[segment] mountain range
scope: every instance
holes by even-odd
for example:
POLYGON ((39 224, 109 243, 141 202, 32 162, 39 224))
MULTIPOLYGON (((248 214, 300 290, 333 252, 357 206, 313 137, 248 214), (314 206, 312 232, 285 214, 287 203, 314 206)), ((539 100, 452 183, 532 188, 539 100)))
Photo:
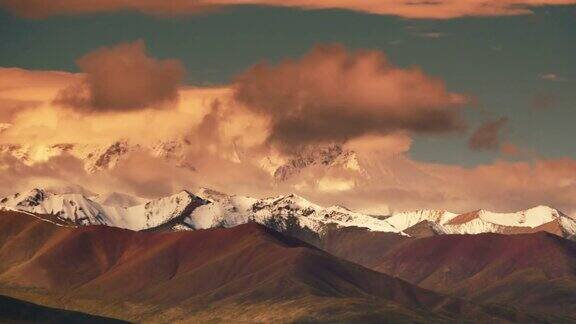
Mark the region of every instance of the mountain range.
POLYGON ((521 311, 498 305, 481 305, 420 288, 407 282, 338 258, 302 242, 253 223, 240 225, 229 229, 219 228, 205 230, 170 232, 137 232, 104 226, 71 227, 57 226, 24 213, 3 211, 0 216, 1 244, 0 293, 52 307, 63 308, 136 322, 212 321, 227 322, 322 322, 379 322, 383 321, 421 323, 467 321, 527 322, 568 321, 569 317, 521 311))
POLYGON ((118 193, 91 196, 73 192, 63 193, 37 188, 0 199, 0 294, 46 307, 134 322, 231 322, 434 322, 517 322, 528 323, 573 322, 576 318, 576 245, 572 218, 551 207, 540 206, 513 213, 496 213, 481 210, 462 214, 431 210, 424 210, 380 216, 358 213, 341 206, 322 207, 294 194, 265 198, 259 198, 231 195, 205 188, 151 200, 118 193))
POLYGON ((129 154, 136 152, 144 152, 149 154, 154 157, 162 159, 171 163, 179 167, 183 167, 194 171, 194 166, 186 157, 186 151, 188 146, 190 146, 190 142, 184 139, 176 139, 160 141, 150 145, 144 145, 133 143, 127 140, 122 139, 106 143, 83 144, 73 143, 62 143, 46 145, 39 144, 33 145, 0 144, 0 153, 11 156, 26 164, 30 165, 41 161, 45 161, 51 158, 65 154, 69 154, 79 159, 83 164, 85 170, 90 173, 94 173, 99 171, 113 169, 121 161, 129 156, 129 154))
MULTIPOLYGON (((192 141, 185 137, 179 137, 160 140, 151 144, 141 144, 125 139, 120 139, 104 143, 67 143, 26 145, 12 144, 0 144, 0 154, 8 155, 27 165, 32 165, 36 163, 46 161, 51 158, 68 154, 80 160, 86 172, 93 174, 101 171, 114 169, 124 160, 134 153, 143 153, 166 162, 171 165, 192 171, 196 171, 195 160, 191 157, 192 141)), ((275 159, 265 156, 257 163, 259 168, 270 174, 275 181, 281 182, 289 180, 301 173, 305 169, 316 166, 324 168, 337 168, 356 171, 360 176, 365 176, 365 172, 360 165, 356 152, 337 144, 308 147, 291 158, 275 159)), ((240 161, 246 156, 237 147, 234 154, 240 161)))
POLYGON ((184 190, 173 195, 148 201, 144 199, 118 193, 88 197, 80 193, 58 193, 36 188, 0 199, 0 209, 23 211, 39 215, 59 224, 72 226, 93 225, 104 225, 139 231, 162 228, 176 230, 189 230, 219 227, 230 227, 254 221, 280 231, 297 228, 321 237, 332 225, 339 228, 356 227, 373 232, 389 232, 411 237, 422 237, 449 234, 475 234, 486 233, 517 234, 544 231, 571 239, 576 232, 576 220, 556 209, 546 206, 539 206, 512 213, 501 213, 479 210, 460 214, 437 210, 422 210, 396 213, 384 216, 376 216, 355 212, 341 206, 322 207, 294 194, 265 198, 257 198, 227 194, 206 188, 201 188, 194 193, 184 190))

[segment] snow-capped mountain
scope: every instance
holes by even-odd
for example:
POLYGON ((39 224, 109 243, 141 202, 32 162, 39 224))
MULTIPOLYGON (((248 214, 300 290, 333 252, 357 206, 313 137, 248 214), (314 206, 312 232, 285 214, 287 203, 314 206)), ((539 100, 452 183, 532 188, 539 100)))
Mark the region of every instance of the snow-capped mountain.
POLYGON ((400 233, 409 236, 422 235, 424 227, 428 228, 430 233, 435 235, 448 234, 469 234, 492 233, 510 234, 546 231, 565 237, 571 237, 576 234, 576 221, 557 210, 544 205, 513 213, 498 213, 483 211, 461 214, 436 210, 423 210, 395 213, 385 218, 358 213, 339 206, 322 207, 294 194, 262 199, 238 196, 231 196, 211 190, 203 189, 196 194, 211 202, 196 209, 185 221, 192 228, 201 229, 221 226, 229 227, 252 221, 273 227, 278 230, 287 230, 290 226, 308 230, 320 235, 330 226, 364 228, 371 231, 400 233))
POLYGON ((527 210, 511 213, 498 213, 482 210, 472 212, 456 216, 446 222, 440 224, 446 233, 453 234, 461 234, 496 233, 508 234, 521 233, 544 230, 560 235, 569 236, 576 234, 576 221, 572 218, 553 208, 546 206, 538 206, 527 210))
POLYGON ((373 231, 400 232, 385 220, 355 212, 339 206, 324 208, 296 195, 290 195, 261 199, 239 196, 231 196, 209 189, 200 189, 196 195, 185 191, 163 198, 136 205, 130 204, 123 206, 121 202, 136 201, 117 194, 89 198, 79 194, 56 194, 40 189, 33 189, 27 192, 18 193, 0 200, 0 208, 23 211, 40 215, 51 215, 62 221, 81 226, 88 225, 104 225, 136 230, 159 229, 157 228, 182 230, 191 229, 203 229, 217 227, 231 227, 253 221, 269 226, 281 231, 297 227, 320 235, 328 225, 343 227, 362 227, 373 231))
POLYGON ((145 203, 128 207, 101 204, 80 194, 57 194, 40 189, 33 189, 27 192, 18 193, 0 200, 0 209, 15 210, 41 215, 49 215, 51 220, 55 219, 60 223, 71 224, 79 226, 96 225, 103 225, 139 231, 171 225, 177 226, 182 218, 189 215, 195 208, 208 202, 186 191, 182 191, 171 196, 149 201, 145 203))
POLYGON ((460 214, 436 210, 423 210, 395 213, 387 217, 378 217, 355 212, 340 206, 323 207, 294 194, 261 199, 227 194, 210 189, 203 188, 193 194, 185 190, 170 196, 145 202, 141 199, 117 193, 101 196, 89 197, 76 193, 59 194, 41 189, 33 189, 27 192, 18 193, 0 200, 0 209, 16 210, 43 216, 50 216, 49 220, 64 224, 79 226, 90 225, 104 225, 134 230, 190 230, 220 227, 232 227, 253 221, 283 232, 305 231, 320 237, 329 229, 354 227, 376 232, 385 232, 396 233, 407 236, 424 236, 448 234, 471 234, 490 233, 513 234, 545 231, 571 238, 576 235, 576 220, 551 207, 541 206, 513 213, 496 213, 483 210, 460 214))
POLYGON ((458 214, 440 210, 418 210, 416 211, 395 213, 386 219, 386 221, 396 228, 401 230, 405 230, 417 224, 425 221, 440 225, 442 225, 454 218, 458 216, 458 214))
POLYGON ((68 221, 78 225, 108 225, 113 224, 107 220, 107 216, 102 206, 80 194, 73 193, 67 194, 56 194, 40 189, 33 189, 27 192, 19 193, 3 198, 0 202, 3 209, 16 210, 23 211, 40 215, 55 215, 57 219, 64 221, 68 221))
POLYGON ((278 181, 285 181, 297 175, 304 170, 310 167, 319 166, 326 168, 341 168, 360 172, 361 171, 356 153, 350 150, 345 149, 342 145, 336 144, 331 145, 307 147, 293 158, 288 160, 272 169, 274 178, 278 181))
MULTIPOLYGON (((13 144, 0 144, 0 154, 8 155, 27 165, 33 165, 40 162, 46 162, 52 158, 68 154, 80 160, 88 173, 95 173, 100 171, 113 169, 122 161, 128 158, 132 153, 139 152, 165 161, 174 166, 187 169, 196 172, 195 161, 188 155, 192 142, 184 137, 179 137, 162 140, 154 143, 145 145, 131 142, 124 139, 120 139, 106 143, 68 143, 27 145, 13 144)), ((288 159, 282 158, 278 161, 272 162, 270 157, 264 157, 259 166, 270 174, 272 180, 279 182, 287 181, 314 167, 318 167, 329 170, 345 170, 353 172, 363 178, 368 175, 360 163, 357 154, 353 151, 349 150, 338 144, 321 146, 311 146, 304 149, 297 155, 288 159)), ((238 162, 242 160, 243 154, 236 152, 238 162)))
POLYGON ((190 217, 185 220, 190 226, 199 229, 220 226, 230 227, 252 221, 273 227, 278 230, 288 230, 289 226, 294 226, 311 231, 317 234, 322 234, 327 225, 332 225, 343 227, 363 227, 372 231, 395 232, 400 232, 386 221, 372 216, 354 212, 339 206, 333 206, 326 208, 310 202, 295 194, 262 199, 238 196, 228 196, 222 193, 218 193, 212 190, 202 189, 197 194, 202 197, 213 202, 200 207, 193 211, 190 217))
POLYGON ((427 224, 431 231, 437 234, 471 234, 490 233, 513 234, 547 231, 558 235, 570 237, 576 233, 576 221, 570 217, 555 209, 547 206, 539 206, 529 209, 512 213, 499 213, 482 210, 461 214, 444 211, 428 210, 422 210, 411 212, 403 212, 394 214, 385 220, 399 230, 409 232, 408 229, 421 223, 427 224))
POLYGON ((121 161, 127 158, 131 152, 143 152, 149 154, 154 157, 162 159, 178 167, 194 170, 193 162, 187 158, 187 147, 192 144, 185 139, 171 139, 173 140, 160 141, 148 146, 132 143, 126 140, 119 140, 104 144, 88 144, 66 143, 47 145, 27 145, 5 144, 0 145, 0 154, 7 154, 28 165, 46 161, 51 158, 65 154, 69 154, 77 158, 83 162, 84 168, 89 173, 112 169, 121 161))

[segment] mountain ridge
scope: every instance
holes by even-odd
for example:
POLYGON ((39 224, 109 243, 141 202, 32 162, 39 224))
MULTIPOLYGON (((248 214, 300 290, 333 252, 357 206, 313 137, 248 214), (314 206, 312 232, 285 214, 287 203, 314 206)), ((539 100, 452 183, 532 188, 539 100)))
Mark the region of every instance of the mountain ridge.
POLYGON ((410 236, 418 228, 418 237, 425 235, 497 233, 504 234, 534 233, 543 230, 567 238, 572 238, 576 233, 576 221, 562 212, 548 206, 539 206, 513 213, 497 213, 481 210, 461 214, 438 210, 419 210, 411 212, 399 212, 386 217, 379 217, 358 213, 341 206, 321 207, 296 194, 282 195, 263 199, 227 194, 208 188, 201 188, 195 192, 184 190, 169 196, 144 202, 140 199, 117 193, 112 196, 110 203, 100 200, 100 196, 90 197, 75 193, 60 194, 37 188, 29 191, 12 195, 0 200, 0 209, 23 211, 40 215, 51 215, 50 219, 62 224, 89 225, 103 225, 138 230, 190 230, 217 227, 230 227, 253 221, 270 226, 274 229, 282 231, 295 226, 321 237, 332 224, 340 228, 351 227, 364 228, 368 231, 396 233, 400 235, 410 236), (119 201, 129 205, 125 207, 117 205, 119 201))

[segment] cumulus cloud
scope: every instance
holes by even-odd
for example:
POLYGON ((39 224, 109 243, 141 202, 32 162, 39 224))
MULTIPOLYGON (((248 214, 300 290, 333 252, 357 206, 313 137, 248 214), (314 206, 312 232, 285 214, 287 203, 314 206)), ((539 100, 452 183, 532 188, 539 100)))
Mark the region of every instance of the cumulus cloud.
POLYGON ((468 144, 469 148, 473 150, 497 150, 501 146, 502 136, 502 132, 503 130, 509 122, 509 118, 505 117, 497 119, 488 121, 479 126, 471 136, 469 139, 468 144))
POLYGON ((42 18, 53 15, 65 15, 126 10, 132 10, 155 15, 193 14, 227 6, 252 5, 291 7, 306 9, 341 9, 385 15, 392 15, 410 18, 426 18, 445 19, 469 16, 500 16, 523 15, 532 13, 531 8, 548 5, 563 5, 576 4, 575 0, 437 0, 433 1, 425 0, 416 0, 412 1, 400 0, 295 0, 288 1, 282 0, 174 0, 170 1, 160 0, 86 0, 82 1, 70 0, 47 1, 39 0, 0 0, 0 4, 19 15, 32 18, 42 18))
POLYGON ((148 55, 143 41, 139 40, 132 43, 126 43, 107 48, 98 49, 78 59, 77 63, 85 77, 83 81, 63 89, 58 95, 54 102, 67 106, 90 111, 108 111, 141 109, 147 107, 158 107, 165 103, 176 101, 178 93, 178 89, 184 75, 184 68, 180 62, 172 59, 166 60, 156 60, 148 55))
POLYGON ((10 123, 11 127, 2 127, 1 143, 28 145, 46 145, 64 143, 108 144, 119 139, 125 139, 137 144, 150 144, 163 139, 189 135, 201 137, 208 131, 217 132, 220 141, 232 141, 233 137, 241 145, 258 145, 266 129, 258 128, 257 118, 248 112, 233 118, 228 118, 231 112, 238 111, 232 107, 231 89, 224 87, 204 87, 182 86, 178 88, 178 102, 170 109, 112 110, 94 114, 91 110, 81 109, 68 109, 54 103, 54 98, 64 89, 82 83, 85 79, 85 74, 53 71, 39 71, 10 68, 0 68, 0 123, 10 123), (213 110, 214 102, 218 102, 221 108, 219 113, 212 113, 206 120, 217 118, 210 125, 202 120, 213 110), (246 129, 250 130, 249 134, 242 134, 246 129), (150 132, 150 127, 154 127, 154 131, 150 132))
POLYGON ((0 123, 8 123, 12 126, 3 130, 0 143, 31 145, 44 145, 64 143, 86 143, 97 144, 126 139, 139 144, 149 144, 162 139, 183 135, 193 131, 201 122, 205 114, 209 113, 213 100, 219 100, 224 103, 231 101, 229 88, 201 88, 180 86, 178 90, 178 103, 171 109, 118 110, 108 111, 96 114, 84 109, 65 109, 59 105, 54 104, 53 100, 62 89, 82 82, 85 78, 85 74, 50 71, 36 71, 8 68, 0 68, 0 123), (149 131, 152 125, 155 132, 149 131))
POLYGON ((269 141, 290 150, 302 145, 334 141, 344 142, 353 138, 371 134, 387 134, 399 131, 418 133, 446 133, 460 130, 465 126, 460 114, 462 105, 467 104, 467 98, 460 94, 449 92, 442 81, 429 76, 416 67, 406 69, 394 67, 380 51, 364 51, 350 52, 340 45, 318 46, 298 60, 286 60, 277 65, 258 64, 239 76, 234 86, 236 99, 254 112, 269 117, 271 124, 269 141))
MULTIPOLYGON (((459 109, 466 101, 462 95, 450 93, 440 81, 428 76, 416 68, 404 69, 392 66, 381 53, 372 51, 349 52, 337 45, 316 49, 299 60, 285 61, 277 65, 261 64, 243 74, 234 86, 223 88, 178 87, 179 102, 174 109, 112 110, 96 114, 80 109, 64 109, 51 101, 59 90, 84 80, 86 74, 0 69, 0 99, 16 101, 33 100, 35 105, 16 109, 11 118, 13 126, 2 132, 0 143, 18 143, 26 145, 66 143, 99 143, 126 138, 137 143, 153 143, 158 140, 185 135, 192 149, 187 153, 196 170, 180 168, 142 152, 132 153, 112 170, 105 170, 95 175, 86 173, 82 161, 66 153, 54 156, 42 156, 38 163, 25 163, 10 156, 0 156, 0 180, 4 185, 1 192, 22 190, 28 187, 78 183, 95 192, 105 192, 111 189, 151 198, 202 185, 232 193, 265 196, 295 191, 322 204, 343 204, 355 209, 374 210, 380 206, 397 210, 432 208, 466 211, 482 208, 506 212, 545 203, 567 212, 576 211, 576 161, 570 158, 547 160, 532 156, 532 162, 498 161, 469 168, 459 166, 416 161, 409 154, 413 133, 453 132, 461 127, 459 109), (356 160, 346 161, 346 168, 315 166, 299 175, 295 182, 275 183, 260 162, 272 152, 262 145, 268 141, 293 147, 299 140, 306 143, 345 141, 344 148, 357 152, 356 160), (277 123, 293 119, 303 121, 304 136, 289 133, 277 123), (445 117, 428 119, 430 110, 445 117), (366 131, 347 124, 362 123, 366 131)), ((523 149, 502 144, 501 132, 506 123, 505 119, 494 120, 479 142, 481 147, 498 148, 506 155, 522 155, 523 149)))

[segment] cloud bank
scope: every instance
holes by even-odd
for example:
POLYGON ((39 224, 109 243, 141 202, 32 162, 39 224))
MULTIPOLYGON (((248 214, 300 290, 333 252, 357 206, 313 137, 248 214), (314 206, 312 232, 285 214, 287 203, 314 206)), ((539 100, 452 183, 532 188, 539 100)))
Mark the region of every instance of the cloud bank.
MULTIPOLYGON (((551 205, 569 213, 576 212, 576 161, 570 158, 544 159, 533 155, 529 161, 497 161, 472 168, 419 161, 409 157, 413 134, 450 133, 461 129, 460 107, 466 103, 466 97, 449 91, 441 80, 433 78, 416 68, 398 68, 388 62, 382 53, 373 51, 351 52, 339 46, 323 46, 314 49, 300 59, 284 61, 276 65, 261 63, 240 75, 235 83, 223 88, 201 88, 176 85, 178 100, 171 109, 147 109, 163 102, 156 97, 133 106, 145 105, 146 109, 138 109, 122 104, 96 114, 90 109, 71 109, 55 103, 54 99, 64 89, 85 82, 89 72, 76 74, 53 71, 31 71, 0 67, 0 104, 11 102, 10 113, 2 113, 0 122, 13 124, 0 132, 0 144, 34 146, 37 161, 24 161, 0 152, 0 177, 5 191, 21 190, 25 187, 63 183, 80 183, 96 193, 113 189, 148 197, 163 195, 185 188, 204 185, 232 193, 260 196, 296 192, 323 204, 343 204, 356 209, 368 210, 377 206, 400 210, 420 208, 435 208, 464 211, 482 208, 507 211, 543 204, 551 205), (185 139, 191 148, 185 152, 197 171, 176 167, 142 152, 131 154, 113 169, 89 175, 78 158, 65 153, 52 156, 43 151, 46 146, 60 143, 105 144, 123 138, 142 145, 173 138, 185 139), (293 158, 298 142, 311 146, 344 141, 344 148, 356 152, 355 159, 346 160, 346 168, 327 167, 323 164, 312 166, 289 182, 275 183, 265 161, 282 164, 293 158), (286 129, 285 123, 293 126, 297 131, 286 129), (280 147, 279 151, 270 148, 270 143, 280 147)), ((112 47, 103 51, 105 59, 100 60, 100 50, 94 62, 107 62, 108 57, 135 58, 144 71, 145 76, 163 75, 163 62, 147 57, 142 44, 130 43, 116 56, 116 50, 125 46, 112 47)), ((486 123, 475 133, 474 147, 489 149, 503 147, 501 131, 507 120, 501 119, 486 123)), ((517 148, 507 147, 508 154, 517 154, 517 148)), ((129 98, 113 102, 131 102, 129 98)))
POLYGON ((393 15, 407 18, 430 19, 446 19, 471 16, 475 17, 525 15, 533 13, 531 8, 550 5, 571 5, 576 4, 575 0, 437 0, 433 1, 425 0, 415 0, 411 1, 401 0, 292 0, 188 0, 87 0, 81 1, 69 0, 46 1, 42 0, 0 0, 0 5, 21 16, 31 18, 43 18, 55 15, 70 15, 130 10, 155 15, 190 15, 232 6, 245 5, 252 5, 286 7, 294 7, 308 10, 313 9, 341 9, 383 15, 393 15))

